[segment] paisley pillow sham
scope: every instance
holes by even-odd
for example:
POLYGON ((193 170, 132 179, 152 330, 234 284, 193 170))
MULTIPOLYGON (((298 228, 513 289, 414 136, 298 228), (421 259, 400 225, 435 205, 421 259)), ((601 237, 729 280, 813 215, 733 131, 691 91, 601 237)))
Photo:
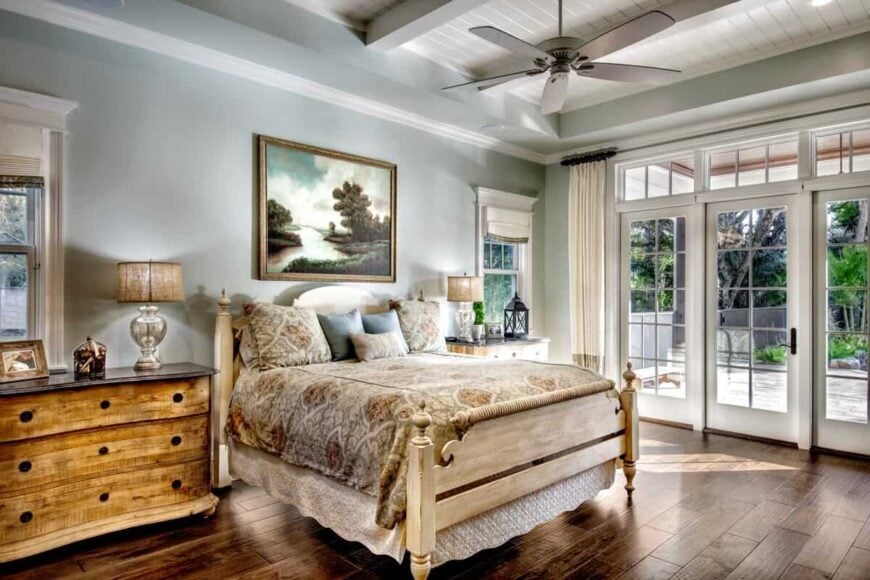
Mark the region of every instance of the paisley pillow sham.
POLYGON ((255 302, 248 316, 248 320, 259 355, 259 365, 261 370, 318 363, 330 362, 332 354, 314 309, 288 306, 280 306, 263 302, 255 302))
POLYGON ((437 352, 445 350, 446 346, 445 339, 441 329, 440 320, 440 304, 436 302, 428 302, 417 300, 397 300, 390 303, 391 308, 396 311, 404 338, 411 352, 437 352))

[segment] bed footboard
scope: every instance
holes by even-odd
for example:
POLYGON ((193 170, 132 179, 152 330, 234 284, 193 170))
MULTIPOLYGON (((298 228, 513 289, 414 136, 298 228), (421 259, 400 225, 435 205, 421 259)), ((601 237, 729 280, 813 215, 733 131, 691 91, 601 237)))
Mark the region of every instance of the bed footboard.
POLYGON ((440 465, 435 463, 434 446, 427 432, 432 420, 423 403, 412 418, 414 431, 409 450, 406 540, 411 556, 411 571, 415 580, 425 579, 429 573, 436 535, 438 531, 572 476, 610 459, 622 459, 629 502, 633 491, 639 447, 637 395, 634 385, 635 376, 629 363, 623 377, 626 383, 619 395, 618 406, 613 401, 578 397, 578 393, 533 399, 501 407, 495 406, 475 412, 457 414, 453 420, 467 430, 462 439, 448 442, 442 450, 440 465))

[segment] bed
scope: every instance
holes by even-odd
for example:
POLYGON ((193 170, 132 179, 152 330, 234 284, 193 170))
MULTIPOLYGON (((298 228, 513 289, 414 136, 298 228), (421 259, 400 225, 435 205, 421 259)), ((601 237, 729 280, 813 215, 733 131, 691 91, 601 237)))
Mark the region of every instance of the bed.
MULTIPOLYGON (((368 362, 333 362, 259 372, 242 366, 236 354, 233 319, 225 292, 218 301, 215 356, 217 366, 214 426, 214 486, 225 487, 235 476, 261 488, 349 540, 361 542, 373 552, 400 560, 408 550, 414 579, 426 579, 432 566, 499 545, 575 507, 612 484, 617 462, 621 462, 630 502, 638 455, 638 442, 635 376, 630 366, 623 376, 626 385, 618 392, 611 381, 577 367, 526 361, 486 361, 450 354, 420 354, 368 362)), ((358 308, 365 313, 380 310, 378 303, 363 290, 329 286, 304 293, 293 303, 327 314, 358 308)))

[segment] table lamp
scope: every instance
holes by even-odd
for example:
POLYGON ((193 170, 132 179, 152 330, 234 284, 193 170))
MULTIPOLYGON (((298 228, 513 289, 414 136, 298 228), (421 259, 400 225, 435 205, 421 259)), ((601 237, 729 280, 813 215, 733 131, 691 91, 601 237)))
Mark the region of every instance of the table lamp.
POLYGON ((140 349, 141 355, 134 366, 135 370, 152 370, 161 368, 161 364, 157 354, 157 347, 165 336, 167 327, 165 319, 158 314, 158 307, 153 303, 168 302, 179 302, 184 300, 184 294, 181 263, 163 262, 147 261, 149 262, 118 262, 118 294, 117 299, 119 303, 144 303, 139 308, 140 313, 130 324, 131 336, 140 349))
POLYGON ((459 330, 459 339, 468 341, 472 340, 471 329, 473 317, 472 303, 483 301, 483 277, 463 275, 464 276, 448 276, 448 301, 460 303, 456 315, 456 319, 459 330))

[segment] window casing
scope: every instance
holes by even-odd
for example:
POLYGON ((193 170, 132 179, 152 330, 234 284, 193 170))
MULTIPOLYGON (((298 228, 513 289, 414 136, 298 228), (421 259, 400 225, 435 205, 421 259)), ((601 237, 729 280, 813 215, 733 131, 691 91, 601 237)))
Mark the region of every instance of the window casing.
POLYGON ((814 144, 815 176, 826 176, 866 171, 870 171, 870 128, 863 128, 846 131, 831 132, 820 132, 815 135, 814 144))
POLYGON ((730 188, 794 180, 798 178, 798 138, 794 136, 787 139, 763 143, 754 143, 739 147, 709 152, 707 158, 707 181, 710 190, 730 188))
POLYGON ((522 260, 523 244, 515 243, 501 240, 490 235, 485 235, 484 240, 483 274, 484 278, 484 309, 486 322, 502 322, 504 309, 507 304, 518 290, 520 282, 522 260))
POLYGON ((623 173, 623 193, 625 201, 630 201, 663 197, 695 192, 695 160, 693 155, 687 155, 671 160, 667 160, 626 168, 623 173))

